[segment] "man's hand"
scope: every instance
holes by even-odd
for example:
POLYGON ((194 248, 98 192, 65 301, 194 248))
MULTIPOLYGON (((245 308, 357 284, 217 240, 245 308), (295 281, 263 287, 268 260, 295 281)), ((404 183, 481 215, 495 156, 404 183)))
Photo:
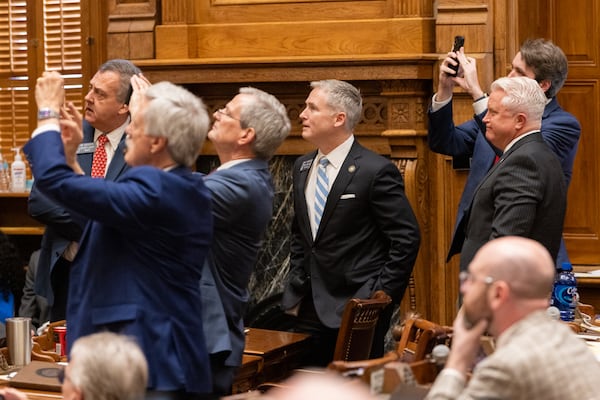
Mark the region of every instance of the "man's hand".
POLYGON ((82 124, 82 116, 73 104, 70 101, 66 106, 61 109, 61 121, 60 119, 61 134, 64 150, 66 162, 76 173, 83 174, 83 171, 79 165, 77 159, 77 148, 83 139, 82 124))
POLYGON ((64 79, 58 72, 54 71, 50 72, 46 71, 37 79, 35 93, 36 102, 39 109, 48 108, 58 113, 59 113, 64 102, 65 95, 64 86, 64 79))
POLYGON ((130 100, 129 105, 129 111, 132 121, 134 116, 134 115, 139 109, 140 104, 144 96, 146 89, 152 85, 149 80, 141 74, 131 76, 131 83, 133 90, 130 100))
POLYGON ((473 57, 468 57, 460 50, 456 55, 462 69, 462 76, 457 76, 453 81, 470 94, 474 100, 481 98, 484 94, 479 84, 476 66, 476 61, 473 57))
POLYGON ((480 343, 481 337, 484 333, 488 325, 488 321, 484 319, 480 320, 474 326, 467 326, 467 322, 464 315, 464 311, 461 307, 453 325, 452 344, 450 353, 446 365, 447 368, 452 368, 466 374, 473 365, 476 357, 480 349, 480 343))
MULTIPOLYGON (((442 102, 448 99, 452 96, 454 86, 455 86, 454 70, 450 68, 450 65, 455 66, 457 62, 455 59, 456 55, 461 52, 449 52, 446 57, 440 65, 440 69, 438 81, 438 89, 436 93, 435 100, 438 102, 442 102)), ((460 64, 457 75, 458 76, 462 72, 460 64)))

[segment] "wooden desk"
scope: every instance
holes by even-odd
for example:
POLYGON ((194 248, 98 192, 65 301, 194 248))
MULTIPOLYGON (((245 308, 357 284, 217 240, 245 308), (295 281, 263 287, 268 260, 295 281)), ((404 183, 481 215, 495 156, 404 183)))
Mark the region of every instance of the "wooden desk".
POLYGON ((44 232, 44 225, 35 220, 28 215, 28 200, 29 192, 18 193, 6 192, 0 193, 0 231, 9 236, 11 240, 18 249, 20 257, 24 265, 26 265, 32 252, 40 247, 41 236, 44 232))
POLYGON ((584 277, 581 273, 576 275, 577 283, 577 288, 580 298, 580 302, 594 306, 596 313, 600 313, 600 276, 596 275, 588 274, 584 277))
POLYGON ((233 394, 254 389, 263 382, 274 382, 282 380, 289 376, 292 370, 299 367, 305 354, 310 351, 308 339, 311 335, 290 332, 251 328, 247 331, 243 362, 236 376, 232 390, 233 394))
MULTIPOLYGON (((18 390, 26 394, 30 400, 38 400, 59 399, 63 399, 62 393, 58 392, 42 391, 38 390, 24 389, 19 389, 18 390)), ((8 387, 8 381, 0 379, 0 388, 8 387)))

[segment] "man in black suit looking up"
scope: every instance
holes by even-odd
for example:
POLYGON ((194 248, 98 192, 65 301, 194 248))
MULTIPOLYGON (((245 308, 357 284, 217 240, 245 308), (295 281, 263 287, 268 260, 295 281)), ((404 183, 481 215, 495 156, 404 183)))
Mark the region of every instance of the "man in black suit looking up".
MULTIPOLYGON (((354 129, 361 117, 362 99, 359 90, 347 82, 335 80, 311 82, 312 90, 300 115, 302 123, 302 136, 319 149, 297 159, 293 171, 294 203, 295 216, 292 225, 290 270, 282 302, 283 309, 289 314, 296 315, 295 330, 312 334, 315 344, 312 360, 306 360, 314 365, 326 365, 332 358, 345 304, 351 298, 369 298, 384 293, 390 296, 395 304, 399 303, 407 286, 419 248, 420 234, 416 218, 404 192, 404 184, 398 168, 387 159, 361 146, 354 138, 354 129)), ((374 340, 371 356, 375 357, 383 354, 383 342, 394 306, 388 306, 382 315, 374 340)))

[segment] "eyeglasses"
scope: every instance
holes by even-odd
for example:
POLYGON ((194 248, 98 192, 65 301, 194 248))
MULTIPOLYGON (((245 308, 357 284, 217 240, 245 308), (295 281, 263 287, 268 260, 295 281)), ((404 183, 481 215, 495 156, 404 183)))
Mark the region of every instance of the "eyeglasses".
POLYGON ((227 112, 226 108, 222 108, 215 111, 217 112, 217 113, 237 121, 240 122, 242 121, 240 119, 233 116, 227 112))
MULTIPOLYGON (((459 273, 459 277, 460 285, 461 285, 468 281, 472 282, 476 281, 475 277, 468 271, 462 271, 459 273)), ((488 285, 492 284, 495 280, 492 276, 486 276, 478 280, 488 285)))
POLYGON ((65 380, 69 379, 66 375, 66 368, 60 368, 58 372, 56 378, 57 376, 57 379, 61 385, 63 384, 65 380))

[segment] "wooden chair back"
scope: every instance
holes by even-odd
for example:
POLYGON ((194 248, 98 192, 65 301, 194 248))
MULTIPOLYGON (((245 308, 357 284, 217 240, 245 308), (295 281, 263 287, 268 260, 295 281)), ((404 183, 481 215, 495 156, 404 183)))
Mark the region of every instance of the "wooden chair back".
POLYGON ((428 354, 430 354, 434 346, 441 343, 448 344, 451 336, 452 327, 442 326, 427 320, 416 317, 411 317, 406 320, 404 325, 401 330, 397 350, 400 360, 406 362, 412 362, 424 360, 428 354))
POLYGON ((337 339, 333 360, 349 361, 367 359, 369 358, 374 335, 381 311, 391 303, 391 299, 388 295, 380 298, 372 299, 350 299, 345 307, 337 339))

